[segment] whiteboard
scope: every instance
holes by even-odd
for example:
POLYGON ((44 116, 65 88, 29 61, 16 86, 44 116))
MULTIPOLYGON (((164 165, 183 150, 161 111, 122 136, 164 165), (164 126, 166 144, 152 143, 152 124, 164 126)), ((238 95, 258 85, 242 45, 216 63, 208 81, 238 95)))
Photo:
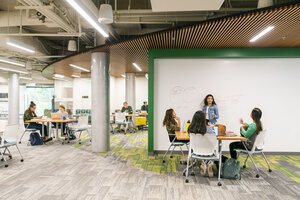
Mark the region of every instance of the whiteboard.
MULTIPOLYGON (((182 122, 192 119, 194 113, 202 108, 203 100, 207 94, 213 94, 215 98, 219 111, 220 117, 217 123, 226 124, 228 129, 239 133, 239 119, 242 118, 247 122, 252 122, 250 115, 251 110, 255 107, 261 108, 263 114, 262 119, 263 126, 268 130, 266 140, 265 151, 294 152, 300 152, 300 129, 298 125, 300 121, 300 59, 289 59, 154 59, 154 150, 167 150, 169 143, 168 136, 165 127, 161 126, 167 108, 174 108, 176 113, 180 117, 182 122)), ((228 151, 228 145, 226 142, 223 149, 228 151)))

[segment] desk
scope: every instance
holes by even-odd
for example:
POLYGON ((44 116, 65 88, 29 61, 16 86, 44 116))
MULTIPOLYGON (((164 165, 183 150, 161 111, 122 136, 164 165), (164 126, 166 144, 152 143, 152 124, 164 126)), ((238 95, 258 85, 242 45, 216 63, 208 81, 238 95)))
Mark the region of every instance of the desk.
MULTIPOLYGON (((232 140, 244 141, 248 140, 244 137, 236 135, 236 136, 221 135, 219 136, 218 136, 217 140, 221 141, 224 140, 232 140)), ((187 136, 185 131, 175 131, 176 136, 177 140, 184 140, 188 141, 191 139, 187 136)))
POLYGON ((25 123, 42 123, 42 137, 44 137, 44 123, 50 124, 49 123, 55 122, 57 123, 56 126, 56 136, 58 140, 58 123, 61 123, 61 133, 63 133, 63 123, 67 123, 76 121, 76 119, 54 119, 49 118, 45 119, 34 119, 25 121, 25 123))

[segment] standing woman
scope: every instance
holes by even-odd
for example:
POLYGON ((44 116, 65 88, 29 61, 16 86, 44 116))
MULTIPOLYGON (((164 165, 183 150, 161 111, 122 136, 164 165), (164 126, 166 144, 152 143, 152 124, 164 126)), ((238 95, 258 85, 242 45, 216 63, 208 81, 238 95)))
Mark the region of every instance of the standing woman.
POLYGON ((205 97, 204 101, 204 105, 202 110, 205 114, 206 116, 206 122, 208 123, 214 124, 216 123, 218 118, 219 118, 219 114, 217 105, 214 99, 213 95, 209 94, 205 97))

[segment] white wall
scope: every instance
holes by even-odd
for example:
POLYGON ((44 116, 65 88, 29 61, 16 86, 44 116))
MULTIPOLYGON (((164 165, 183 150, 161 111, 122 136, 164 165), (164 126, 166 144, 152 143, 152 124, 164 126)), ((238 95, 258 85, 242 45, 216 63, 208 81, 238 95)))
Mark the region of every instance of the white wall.
MULTIPOLYGON (((262 109, 263 114, 262 118, 263 126, 268 129, 265 148, 266 151, 296 152, 300 152, 299 138, 300 140, 300 131, 297 125, 299 123, 300 103, 300 92, 299 88, 300 82, 299 76, 300 72, 300 59, 156 59, 154 66, 155 76, 154 95, 154 150, 165 150, 169 147, 169 142, 166 130, 162 125, 165 110, 169 108, 174 108, 178 116, 184 121, 191 119, 194 113, 201 108, 202 102, 205 96, 210 93, 214 95, 219 109, 220 117, 217 123, 226 124, 228 129, 239 133, 239 118, 243 117, 246 122, 252 122, 249 116, 251 111, 254 107, 258 107, 262 109)), ((228 144, 224 143, 224 149, 228 151, 228 144)))
POLYGON ((136 80, 136 107, 137 109, 141 109, 141 105, 142 106, 144 101, 147 101, 148 103, 148 79, 147 79, 144 77, 137 77, 136 80))
POLYGON ((73 108, 76 109, 91 109, 91 79, 86 79, 80 78, 82 79, 75 78, 73 81, 73 108), (82 98, 82 96, 88 96, 88 98, 82 98))

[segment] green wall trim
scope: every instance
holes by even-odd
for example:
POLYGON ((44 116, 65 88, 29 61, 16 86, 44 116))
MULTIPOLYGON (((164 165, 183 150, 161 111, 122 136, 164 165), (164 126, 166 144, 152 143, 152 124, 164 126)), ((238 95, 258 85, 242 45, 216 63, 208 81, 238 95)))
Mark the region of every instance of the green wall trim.
POLYGON ((225 49, 149 49, 148 54, 148 98, 149 104, 148 129, 148 152, 153 154, 154 150, 154 59, 161 59, 176 58, 180 59, 183 58, 187 59, 224 58, 300 58, 300 48, 229 48, 225 49))

